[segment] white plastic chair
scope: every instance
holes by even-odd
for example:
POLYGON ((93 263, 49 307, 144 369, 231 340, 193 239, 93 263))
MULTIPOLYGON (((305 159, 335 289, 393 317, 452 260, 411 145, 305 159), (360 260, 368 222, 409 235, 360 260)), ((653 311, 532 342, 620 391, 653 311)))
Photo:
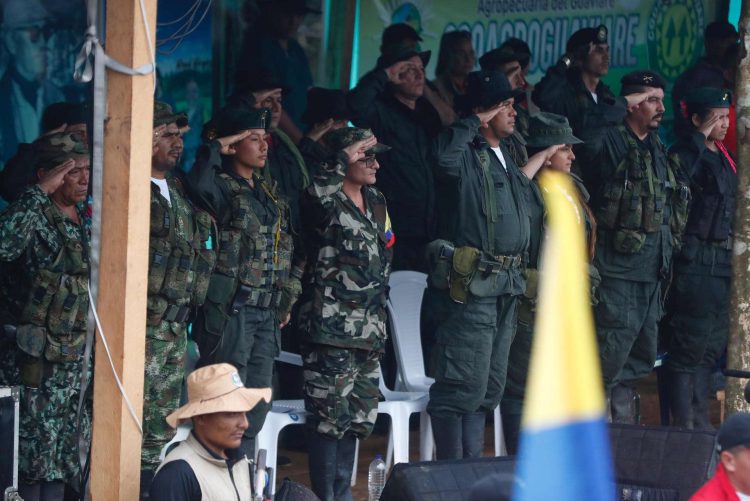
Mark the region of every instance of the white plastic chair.
MULTIPOLYGON (((389 283, 390 287, 389 298, 387 305, 392 336, 397 359, 400 378, 403 382, 407 391, 414 392, 429 392, 430 386, 434 383, 434 379, 425 375, 423 355, 420 332, 420 325, 421 305, 424 293, 427 286, 427 276, 423 273, 412 271, 395 271, 390 276, 389 283)), ((496 456, 507 455, 502 427, 502 421, 499 406, 493 412, 494 428, 494 447, 496 456)))
POLYGON ((159 459, 161 464, 163 462, 166 456, 170 450, 172 446, 186 440, 190 433, 193 427, 192 425, 192 421, 188 420, 178 426, 172 439, 162 448, 159 459))
MULTIPOLYGON (((277 469, 278 443, 278 437, 282 429, 290 425, 305 424, 307 416, 303 400, 273 400, 271 411, 267 414, 263 427, 255 438, 255 457, 260 449, 266 449, 266 466, 272 469, 269 481, 270 495, 275 494, 275 485, 277 469)), ((293 365, 302 366, 302 355, 282 351, 276 360, 293 365)))

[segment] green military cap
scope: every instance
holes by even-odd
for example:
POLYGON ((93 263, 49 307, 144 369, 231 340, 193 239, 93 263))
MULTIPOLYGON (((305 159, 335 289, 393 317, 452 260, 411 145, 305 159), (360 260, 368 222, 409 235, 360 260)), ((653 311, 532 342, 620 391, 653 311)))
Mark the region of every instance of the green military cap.
POLYGON ((582 28, 575 32, 568 40, 566 44, 566 52, 571 53, 584 46, 586 46, 590 43, 599 44, 607 43, 608 33, 607 27, 604 25, 599 25, 598 27, 592 28, 582 28))
POLYGON ((230 106, 224 108, 206 124, 204 126, 202 134, 205 141, 211 141, 216 138, 232 136, 246 130, 253 129, 261 129, 268 131, 271 124, 271 111, 266 108, 257 109, 253 108, 239 107, 230 106))
POLYGON ((153 128, 163 125, 174 123, 180 128, 182 128, 188 125, 188 119, 186 114, 182 113, 174 113, 171 106, 166 103, 158 101, 154 101, 153 128))
POLYGON ((47 170, 55 167, 78 155, 86 155, 89 153, 87 145, 78 134, 69 132, 60 132, 43 136, 32 143, 32 146, 36 160, 36 167, 47 170))
POLYGON ((715 87, 699 87, 689 90, 685 98, 685 102, 689 105, 697 105, 709 108, 729 108, 732 104, 733 100, 733 96, 732 92, 726 89, 715 87))
POLYGON ((573 132, 566 117, 557 114, 546 112, 540 112, 530 116, 527 146, 545 148, 553 145, 566 144, 579 144, 583 142, 572 134, 573 132))
MULTIPOLYGON (((325 134, 324 139, 325 144, 333 151, 339 151, 358 141, 372 137, 375 134, 369 129, 351 127, 343 127, 345 128, 335 129, 325 134)), ((366 151, 366 155, 372 155, 390 150, 390 147, 381 143, 378 143, 370 149, 366 151)))

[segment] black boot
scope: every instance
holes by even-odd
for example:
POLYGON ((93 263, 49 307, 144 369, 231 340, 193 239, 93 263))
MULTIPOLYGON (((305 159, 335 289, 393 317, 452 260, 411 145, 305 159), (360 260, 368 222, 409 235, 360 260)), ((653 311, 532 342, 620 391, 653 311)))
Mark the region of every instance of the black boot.
POLYGON ((521 419, 522 415, 519 413, 502 413, 502 419, 503 431, 506 448, 508 455, 516 455, 518 451, 520 433, 521 419))
POLYGON ((355 453, 356 449, 356 437, 346 433, 343 438, 338 441, 336 460, 336 467, 333 490, 334 496, 336 501, 353 501, 351 489, 351 479, 354 466, 355 453))
POLYGON ((693 427, 697 430, 714 430, 709 418, 709 393, 711 386, 711 378, 712 372, 711 368, 699 367, 694 374, 692 406, 693 416, 693 427))
POLYGON ((677 427, 693 429, 693 405, 692 407, 694 389, 693 386, 693 374, 684 372, 669 370, 668 373, 669 395, 669 405, 672 416, 672 425, 677 427))
POLYGON ((619 384, 612 388, 611 397, 611 401, 612 423, 629 424, 636 424, 636 415, 635 388, 621 384, 619 384))
POLYGON ((482 411, 479 412, 469 413, 462 415, 462 438, 463 458, 481 457, 484 447, 484 436, 486 421, 486 413, 482 411))
POLYGON ((449 416, 431 416, 431 420, 435 440, 436 454, 436 459, 440 460, 445 459, 462 459, 463 455, 462 450, 462 415, 457 414, 449 416))
POLYGON ((309 472, 312 490, 318 497, 322 501, 335 501, 334 490, 334 483, 336 475, 337 449, 339 441, 335 438, 315 432, 311 432, 309 439, 309 472))

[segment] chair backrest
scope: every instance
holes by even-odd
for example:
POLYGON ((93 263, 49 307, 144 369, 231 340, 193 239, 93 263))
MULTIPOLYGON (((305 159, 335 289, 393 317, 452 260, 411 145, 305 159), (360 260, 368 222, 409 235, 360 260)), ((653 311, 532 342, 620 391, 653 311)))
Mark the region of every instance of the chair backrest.
POLYGON ((409 390, 415 382, 424 378, 425 372, 420 332, 420 317, 422 300, 427 284, 427 276, 423 273, 412 271, 396 271, 391 274, 389 281, 390 291, 387 306, 393 342, 401 375, 409 390))

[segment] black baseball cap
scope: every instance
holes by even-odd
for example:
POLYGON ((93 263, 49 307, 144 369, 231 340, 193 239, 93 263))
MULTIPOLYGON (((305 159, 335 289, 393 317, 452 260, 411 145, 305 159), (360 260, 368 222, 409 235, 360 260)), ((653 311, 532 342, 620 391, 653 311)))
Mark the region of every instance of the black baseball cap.
POLYGON ((744 412, 738 412, 727 417, 719 429, 717 436, 717 450, 720 452, 728 450, 741 445, 750 446, 750 413, 744 412))
POLYGON ((466 112, 476 107, 483 108, 487 108, 498 104, 510 98, 514 98, 524 92, 520 89, 512 89, 511 85, 507 78, 503 73, 496 71, 491 71, 482 70, 469 73, 466 79, 466 91, 465 95, 461 97, 460 103, 466 112))

